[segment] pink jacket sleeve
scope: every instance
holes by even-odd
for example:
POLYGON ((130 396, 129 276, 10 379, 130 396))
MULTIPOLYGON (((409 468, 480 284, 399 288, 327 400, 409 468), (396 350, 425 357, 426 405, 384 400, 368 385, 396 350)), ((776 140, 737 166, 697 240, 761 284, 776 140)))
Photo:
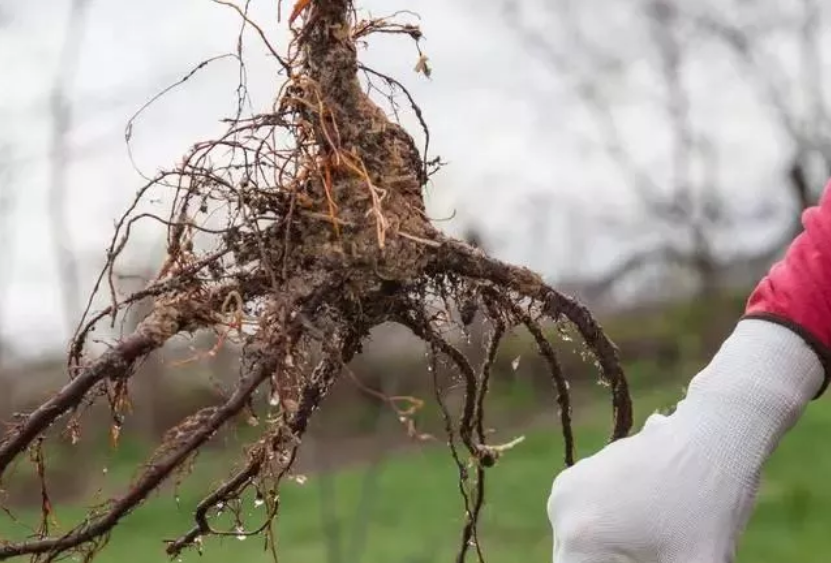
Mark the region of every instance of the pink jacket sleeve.
POLYGON ((825 372, 824 382, 817 396, 821 395, 828 386, 831 369, 831 181, 824 190, 818 205, 805 210, 802 216, 804 231, 793 240, 782 260, 773 265, 751 294, 747 303, 744 318, 764 319, 786 326, 803 338, 819 357, 825 372))

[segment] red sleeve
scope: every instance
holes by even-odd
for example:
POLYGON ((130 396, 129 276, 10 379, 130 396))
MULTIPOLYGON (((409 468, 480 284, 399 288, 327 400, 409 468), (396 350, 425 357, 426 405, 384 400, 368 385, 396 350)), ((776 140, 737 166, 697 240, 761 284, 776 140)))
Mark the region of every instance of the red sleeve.
POLYGON ((788 248, 783 259, 773 265, 751 294, 747 303, 744 318, 761 318, 784 325, 800 335, 817 354, 825 369, 825 381, 818 395, 822 394, 828 385, 831 371, 831 181, 824 189, 819 205, 804 210, 802 217, 804 231, 794 239, 788 248))

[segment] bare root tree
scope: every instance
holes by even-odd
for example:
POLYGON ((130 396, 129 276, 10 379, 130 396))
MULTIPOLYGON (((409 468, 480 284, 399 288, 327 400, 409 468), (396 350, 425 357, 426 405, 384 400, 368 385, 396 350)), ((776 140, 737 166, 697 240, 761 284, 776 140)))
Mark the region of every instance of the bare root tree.
POLYGON ((481 251, 438 232, 425 217, 422 189, 436 168, 400 125, 389 120, 381 104, 367 93, 390 89, 408 93, 392 78, 365 67, 358 61, 356 44, 377 33, 398 34, 420 41, 419 27, 389 19, 360 19, 350 0, 299 0, 288 19, 292 37, 284 55, 279 54, 245 10, 220 0, 235 10, 260 36, 287 78, 270 112, 234 118, 220 138, 197 143, 176 168, 158 174, 139 190, 134 203, 118 224, 95 293, 109 293, 111 303, 101 311, 84 315, 67 358, 71 380, 45 403, 13 424, 0 443, 0 472, 6 472, 14 460, 42 444, 42 433, 68 414, 70 436, 80 431, 79 415, 95 397, 106 397, 120 422, 131 377, 138 363, 176 336, 210 330, 242 344, 239 380, 221 404, 196 411, 170 430, 124 493, 95 508, 68 533, 0 544, 0 559, 32 553, 50 560, 73 550, 91 558, 103 547, 112 529, 166 480, 187 468, 198 451, 241 412, 262 419, 260 437, 246 448, 244 465, 195 507, 193 526, 166 544, 171 556, 214 535, 271 535, 271 524, 277 514, 279 482, 290 472, 310 419, 372 328, 388 321, 404 325, 427 344, 433 376, 440 361, 454 368, 465 392, 460 413, 451 413, 437 387, 436 396, 443 408, 448 444, 457 465, 466 518, 457 559, 463 560, 471 548, 481 556, 476 524, 484 501, 486 473, 507 447, 487 443, 483 423, 490 372, 502 337, 516 327, 527 327, 547 364, 558 396, 568 462, 575 460, 568 387, 542 322, 571 323, 581 335, 610 388, 613 406, 612 440, 627 435, 633 419, 627 387, 614 346, 584 306, 546 285, 536 273, 489 258, 481 251), (115 292, 114 272, 137 221, 157 221, 167 226, 167 255, 156 276, 145 288, 123 298, 115 292), (154 305, 137 327, 95 358, 86 345, 92 331, 109 318, 111 323, 131 305, 150 296, 154 305), (484 360, 477 367, 451 342, 451 328, 468 323, 477 310, 492 326, 484 360), (264 519, 220 530, 211 518, 219 509, 232 510, 246 494, 255 495, 268 510, 264 519), (175 198, 166 217, 139 210, 155 190, 172 192, 175 198))

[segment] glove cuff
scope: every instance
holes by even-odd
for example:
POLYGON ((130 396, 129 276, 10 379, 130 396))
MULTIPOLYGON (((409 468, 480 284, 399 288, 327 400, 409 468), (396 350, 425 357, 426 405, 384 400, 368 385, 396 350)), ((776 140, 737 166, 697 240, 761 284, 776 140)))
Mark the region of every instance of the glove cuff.
POLYGON ((772 313, 760 312, 754 313, 747 313, 740 320, 760 320, 776 324, 786 328, 800 337, 810 348, 815 353, 818 358, 823 370, 823 380, 817 392, 811 399, 816 400, 824 394, 828 387, 831 380, 831 348, 824 343, 809 331, 797 323, 783 316, 772 313))

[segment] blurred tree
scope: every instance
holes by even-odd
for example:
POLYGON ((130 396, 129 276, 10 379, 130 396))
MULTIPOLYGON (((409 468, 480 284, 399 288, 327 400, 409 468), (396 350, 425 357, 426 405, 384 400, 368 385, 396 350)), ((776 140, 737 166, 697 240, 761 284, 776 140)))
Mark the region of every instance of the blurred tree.
MULTIPOLYGON (((830 101, 826 95, 823 53, 823 42, 830 32, 824 21, 829 12, 828 3, 817 0, 802 0, 781 4, 753 2, 737 2, 732 0, 723 2, 720 10, 691 9, 681 15, 710 38, 714 39, 743 72, 760 101, 764 102, 771 120, 787 140, 791 154, 787 171, 788 185, 799 212, 814 202, 831 172, 831 138, 830 101), (777 50, 791 55, 776 54, 777 50)), ((794 221, 793 235, 802 230, 797 214, 794 221)))
MULTIPOLYGON (((0 268, 0 369, 3 365, 8 351, 8 344, 3 340, 5 313, 4 306, 5 305, 6 289, 11 275, 13 263, 13 252, 9 251, 13 248, 13 230, 9 228, 10 220, 12 215, 13 199, 11 166, 10 149, 3 144, 4 140, 0 137, 0 249, 2 249, 3 262, 0 268)), ((0 30, 12 20, 10 14, 4 7, 0 6, 0 30)))
POLYGON ((6 344, 3 340, 5 313, 4 308, 7 288, 13 268, 14 253, 10 250, 14 247, 13 235, 15 231, 9 227, 13 213, 13 198, 11 166, 7 157, 9 151, 0 146, 0 249, 3 249, 2 256, 2 264, 0 268, 0 368, 3 364, 7 353, 6 344))
POLYGON ((72 0, 59 60, 49 99, 49 106, 52 125, 50 155, 50 183, 47 209, 58 272, 63 308, 64 323, 68 336, 72 335, 77 317, 81 312, 81 286, 79 268, 73 248, 72 239, 67 219, 68 179, 68 144, 67 139, 72 123, 72 107, 69 95, 80 61, 80 49, 85 30, 91 0, 72 0))
POLYGON ((502 0, 504 19, 550 76, 565 83, 580 105, 576 114, 588 116, 597 130, 596 139, 642 210, 636 217, 607 216, 603 224, 621 231, 615 235, 641 239, 640 250, 625 256, 593 285, 592 293, 611 291, 619 281, 657 265, 681 267, 695 275, 697 291, 710 294, 725 283, 726 272, 768 263, 800 227, 797 214, 791 214, 790 227, 763 248, 738 244, 744 233, 768 224, 778 213, 777 205, 769 197, 737 197, 735 174, 751 176, 757 169, 736 170, 739 164, 731 160, 723 122, 709 102, 744 104, 757 102, 766 121, 748 124, 765 135, 772 130, 784 152, 777 169, 771 169, 771 176, 779 175, 797 212, 813 202, 831 168, 828 100, 824 93, 822 40, 827 31, 821 16, 830 9, 817 0, 802 0, 785 4, 720 0, 682 4, 668 0, 640 0, 617 4, 602 0, 502 0), (646 156, 631 138, 647 135, 655 155, 646 156), (739 79, 712 87, 720 71, 739 79))

